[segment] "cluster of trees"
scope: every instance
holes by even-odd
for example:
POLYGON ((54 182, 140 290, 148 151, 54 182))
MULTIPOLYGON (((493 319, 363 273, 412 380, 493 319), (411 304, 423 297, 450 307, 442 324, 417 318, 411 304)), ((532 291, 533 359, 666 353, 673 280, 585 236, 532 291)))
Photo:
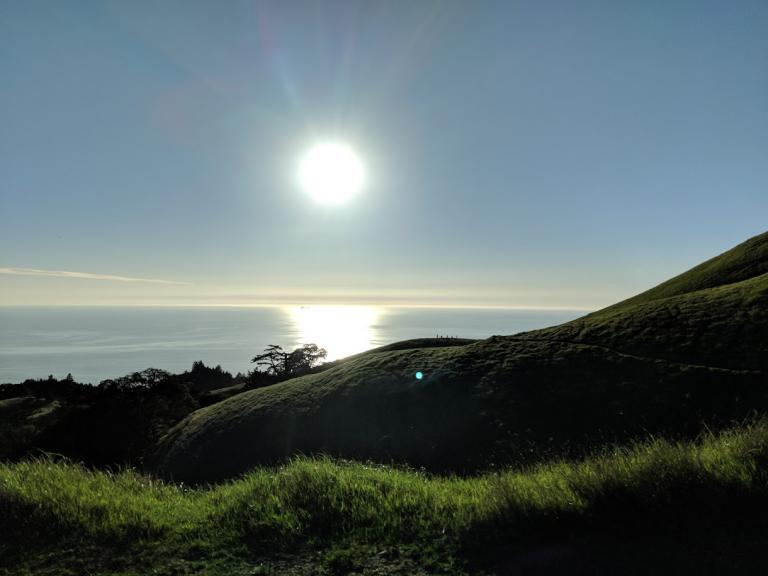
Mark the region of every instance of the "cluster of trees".
POLYGON ((201 361, 194 362, 190 370, 177 374, 154 368, 103 381, 97 386, 75 382, 70 374, 65 379, 48 378, 0 385, 0 401, 13 398, 24 399, 23 403, 5 403, 16 410, 5 409, 0 403, 0 458, 15 458, 39 451, 57 453, 93 466, 140 465, 162 436, 174 425, 194 410, 245 390, 273 384, 323 367, 319 364, 327 356, 326 351, 314 344, 308 344, 288 353, 279 346, 271 345, 253 359, 256 368, 246 374, 233 375, 219 367, 208 367, 201 361), (29 419, 31 411, 48 406, 46 418, 29 419))
POLYGON ((208 367, 201 361, 195 361, 192 366, 191 370, 178 374, 172 374, 164 370, 153 368, 149 368, 140 372, 135 372, 119 378, 104 380, 98 385, 102 390, 115 392, 135 390, 151 390, 174 383, 187 386, 192 394, 203 394, 212 390, 228 387, 249 382, 250 374, 246 376, 241 374, 234 377, 218 365, 214 368, 208 367))

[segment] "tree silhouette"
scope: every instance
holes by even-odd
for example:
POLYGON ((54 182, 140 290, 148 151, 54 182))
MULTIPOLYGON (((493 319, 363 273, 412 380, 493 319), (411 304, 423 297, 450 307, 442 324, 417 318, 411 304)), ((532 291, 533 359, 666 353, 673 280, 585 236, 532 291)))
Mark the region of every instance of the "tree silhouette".
POLYGON ((172 375, 168 372, 160 369, 150 367, 140 372, 136 372, 116 379, 110 379, 102 381, 99 385, 100 388, 109 391, 124 391, 134 389, 151 389, 159 386, 168 381, 172 375))
POLYGON ((282 379, 296 376, 307 373, 323 359, 327 357, 326 349, 319 348, 314 342, 302 346, 291 352, 285 352, 280 345, 270 345, 265 348, 264 353, 254 357, 251 361, 258 366, 264 366, 266 374, 282 379))

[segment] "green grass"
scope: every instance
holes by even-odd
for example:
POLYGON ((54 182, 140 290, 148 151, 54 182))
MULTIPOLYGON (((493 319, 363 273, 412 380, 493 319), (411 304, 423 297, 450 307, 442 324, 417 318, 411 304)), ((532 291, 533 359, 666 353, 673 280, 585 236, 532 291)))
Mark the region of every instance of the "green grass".
POLYGON ((511 470, 464 478, 432 476, 418 471, 317 458, 297 458, 282 467, 256 469, 232 482, 193 489, 155 480, 131 470, 110 473, 46 459, 0 464, 0 569, 16 574, 329 574, 356 571, 369 574, 480 573, 500 567, 514 569, 534 560, 552 569, 564 553, 573 568, 602 566, 616 574, 685 566, 687 571, 717 567, 730 573, 747 573, 762 562, 759 552, 768 541, 768 423, 764 421, 689 443, 672 443, 658 439, 602 453, 581 461, 555 461, 521 470, 511 470))

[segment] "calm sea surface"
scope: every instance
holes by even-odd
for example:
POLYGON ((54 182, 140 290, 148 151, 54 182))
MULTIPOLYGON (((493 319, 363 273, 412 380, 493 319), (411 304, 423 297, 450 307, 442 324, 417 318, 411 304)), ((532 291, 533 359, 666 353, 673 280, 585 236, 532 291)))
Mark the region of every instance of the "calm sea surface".
POLYGON ((408 308, 361 306, 308 306, 304 307, 211 308, 112 308, 0 307, 0 383, 71 373, 76 380, 92 383, 151 367, 177 372, 190 368, 193 361, 202 360, 208 365, 219 365, 233 373, 251 369, 250 359, 269 344, 277 344, 289 349, 311 341, 329 350, 329 360, 400 340, 437 335, 482 338, 499 334, 509 334, 559 324, 584 314, 580 311, 408 308))

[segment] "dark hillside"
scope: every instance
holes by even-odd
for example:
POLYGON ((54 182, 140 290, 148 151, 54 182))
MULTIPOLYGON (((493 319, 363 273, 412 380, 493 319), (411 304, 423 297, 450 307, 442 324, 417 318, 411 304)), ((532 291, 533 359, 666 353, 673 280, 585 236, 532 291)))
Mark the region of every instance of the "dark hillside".
POLYGON ((651 433, 690 436, 707 427, 719 427, 768 408, 768 272, 767 235, 762 235, 654 290, 655 297, 640 297, 554 328, 449 347, 393 347, 371 351, 349 359, 328 370, 237 395, 192 413, 163 439, 153 460, 154 468, 179 479, 204 481, 232 477, 257 464, 273 463, 296 453, 324 453, 351 458, 398 461, 435 470, 466 471, 583 452, 598 443, 621 441, 651 433), (417 371, 424 372, 422 381, 414 378, 417 371))

